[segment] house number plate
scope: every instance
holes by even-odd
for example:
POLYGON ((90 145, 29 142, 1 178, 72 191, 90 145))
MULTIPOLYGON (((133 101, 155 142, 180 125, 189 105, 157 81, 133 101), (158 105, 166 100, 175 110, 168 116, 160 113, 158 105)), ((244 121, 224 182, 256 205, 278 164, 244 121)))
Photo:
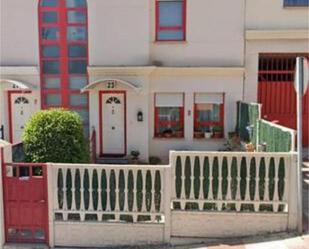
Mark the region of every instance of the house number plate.
POLYGON ((114 89, 116 86, 116 81, 107 81, 107 88, 110 89, 114 89))

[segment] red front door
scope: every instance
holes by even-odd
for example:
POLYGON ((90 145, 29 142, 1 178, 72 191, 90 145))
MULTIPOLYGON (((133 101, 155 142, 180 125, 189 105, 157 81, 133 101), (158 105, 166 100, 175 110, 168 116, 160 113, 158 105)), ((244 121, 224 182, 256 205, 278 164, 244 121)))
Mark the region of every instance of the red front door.
POLYGON ((47 191, 47 172, 46 165, 42 164, 4 164, 3 176, 4 188, 4 202, 5 224, 5 228, 6 242, 23 243, 48 243, 48 214, 47 191))
MULTIPOLYGON (((297 56, 304 56, 309 58, 309 54, 260 54, 259 63, 259 74, 258 97, 259 103, 262 103, 262 118, 296 130, 297 111, 296 108, 296 94, 294 88, 294 74, 296 59, 297 56)), ((303 146, 309 146, 309 114, 308 116, 309 108, 309 96, 308 89, 303 99, 303 146)))

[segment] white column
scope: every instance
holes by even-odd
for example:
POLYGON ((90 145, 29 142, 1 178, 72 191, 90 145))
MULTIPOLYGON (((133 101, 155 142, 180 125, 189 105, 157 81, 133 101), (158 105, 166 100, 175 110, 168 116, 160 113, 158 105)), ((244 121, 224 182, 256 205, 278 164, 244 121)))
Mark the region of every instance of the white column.
POLYGON ((52 164, 48 163, 46 167, 47 167, 47 191, 48 197, 47 195, 48 207, 48 217, 49 237, 49 245, 52 249, 53 248, 55 244, 54 237, 54 193, 57 193, 57 185, 54 185, 54 182, 57 182, 57 175, 58 171, 56 167, 55 169, 52 164))
POLYGON ((297 154, 293 154, 290 158, 290 160, 285 160, 285 164, 288 164, 289 168, 289 170, 285 173, 289 175, 288 182, 289 180, 288 185, 289 186, 288 191, 288 229, 290 231, 295 231, 297 228, 297 202, 298 198, 297 193, 297 154))
POLYGON ((171 179, 171 165, 168 166, 168 167, 163 170, 165 171, 160 171, 161 175, 161 181, 164 179, 163 189, 161 186, 161 195, 162 197, 162 192, 163 194, 163 198, 161 197, 161 208, 163 206, 164 210, 165 219, 164 230, 164 240, 165 244, 170 242, 171 232, 171 183, 170 185, 171 179), (162 173, 164 173, 164 177, 162 177, 162 173), (162 204, 163 201, 163 205, 162 204))

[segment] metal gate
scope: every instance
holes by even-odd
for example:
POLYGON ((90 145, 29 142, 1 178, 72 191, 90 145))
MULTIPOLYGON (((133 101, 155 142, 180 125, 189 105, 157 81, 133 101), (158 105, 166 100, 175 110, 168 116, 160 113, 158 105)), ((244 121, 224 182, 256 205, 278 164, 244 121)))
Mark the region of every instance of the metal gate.
MULTIPOLYGON (((296 94, 294 88, 294 73, 297 56, 304 56, 309 58, 309 54, 260 54, 259 61, 259 73, 258 96, 258 100, 262 105, 262 117, 267 120, 275 122, 290 128, 296 129, 296 119, 297 115, 296 104, 296 94)), ((308 106, 309 104, 308 89, 303 99, 303 144, 307 147, 309 144, 309 139, 308 106)))
POLYGON ((33 164, 20 163, 16 164, 3 164, 4 199, 5 229, 6 242, 25 243, 48 243, 48 219, 47 186, 47 169, 45 164, 33 164))

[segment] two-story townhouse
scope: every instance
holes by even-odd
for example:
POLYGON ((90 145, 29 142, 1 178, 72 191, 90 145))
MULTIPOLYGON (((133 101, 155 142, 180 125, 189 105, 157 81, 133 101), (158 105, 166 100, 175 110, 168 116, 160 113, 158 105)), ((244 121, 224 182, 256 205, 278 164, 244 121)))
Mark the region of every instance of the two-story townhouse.
MULTIPOLYGON (((294 79, 295 58, 298 56, 304 56, 309 58, 309 0, 270 0, 248 1, 246 2, 246 36, 245 69, 246 73, 245 80, 245 101, 258 102, 262 103, 262 113, 263 117, 269 120, 277 122, 285 126, 296 129, 296 96, 293 85, 294 79)), ((307 91, 303 99, 303 144, 309 145, 309 118, 308 114, 309 110, 309 96, 307 91)))
POLYGON ((180 0, 175 1, 161 0, 133 1, 111 0, 57 0, 25 1, 11 0, 1 2, 1 85, 2 89, 1 122, 4 126, 4 134, 6 139, 15 143, 20 141, 25 122, 34 111, 53 107, 65 107, 80 113, 84 121, 86 135, 96 130, 97 154, 101 156, 126 156, 133 150, 140 151, 142 160, 148 160, 148 156, 157 156, 167 159, 169 149, 193 149, 214 150, 222 146, 227 133, 233 130, 236 117, 236 101, 242 99, 243 93, 244 23, 244 1, 210 1, 196 0, 192 1, 180 0), (217 131, 215 136, 205 134, 213 131, 217 131))
MULTIPOLYGON (((268 67, 272 60, 273 53, 286 53, 301 54, 308 52, 307 21, 308 7, 287 7, 294 1, 280 0, 269 1, 221 0, 130 0, 50 0, 32 1, 5 0, 1 2, 1 89, 0 93, 1 103, 0 123, 4 125, 4 138, 14 143, 21 141, 21 136, 25 123, 36 110, 54 107, 64 107, 78 112, 83 119, 86 137, 96 133, 97 155, 102 157, 125 156, 135 149, 141 153, 141 159, 147 161, 151 155, 167 159, 169 150, 215 150, 221 147, 228 132, 234 130, 236 115, 236 100, 254 101, 258 100, 268 107, 263 98, 263 75, 272 69, 258 69, 264 65, 268 67)), ((309 1, 297 1, 306 5, 309 1)))

